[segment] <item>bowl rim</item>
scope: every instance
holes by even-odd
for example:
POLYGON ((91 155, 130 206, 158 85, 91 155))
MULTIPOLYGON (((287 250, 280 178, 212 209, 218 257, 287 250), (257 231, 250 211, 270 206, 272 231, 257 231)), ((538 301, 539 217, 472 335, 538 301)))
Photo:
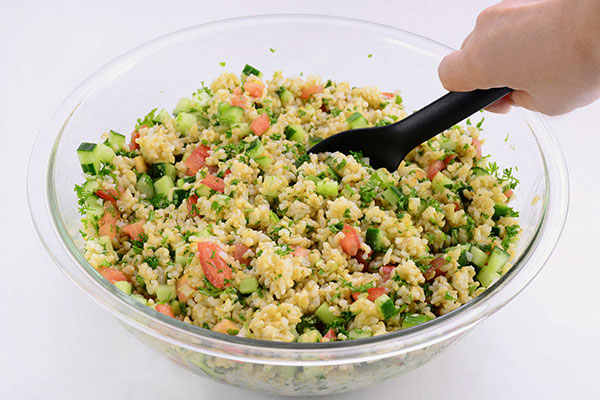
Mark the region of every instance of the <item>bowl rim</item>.
POLYGON ((479 296, 450 313, 418 326, 364 339, 309 344, 280 342, 232 336, 215 332, 165 316, 131 298, 106 281, 87 261, 81 262, 82 255, 73 242, 64 241, 69 238, 56 203, 52 175, 56 152, 62 133, 79 106, 101 84, 125 72, 139 61, 166 45, 193 37, 209 34, 215 29, 224 29, 245 24, 269 24, 290 21, 309 23, 334 24, 380 31, 397 40, 440 56, 454 50, 438 42, 402 29, 357 19, 313 14, 267 14, 219 20, 193 26, 152 39, 123 53, 102 66, 87 77, 56 106, 41 127, 30 157, 27 182, 28 203, 36 231, 49 254, 64 273, 78 286, 121 321, 155 337, 191 350, 239 361, 259 361, 265 364, 292 365, 302 364, 329 365, 378 359, 405 353, 437 343, 466 331, 510 301, 525 288, 546 263, 558 241, 566 220, 569 200, 569 184, 566 163, 562 152, 547 123, 537 114, 522 110, 513 111, 522 114, 538 144, 538 149, 545 168, 546 190, 542 199, 544 209, 531 241, 509 271, 479 296), (37 164, 38 160, 47 160, 44 171, 37 164), (44 187, 44 196, 40 196, 40 187, 44 187), (528 262, 535 264, 525 271, 528 262), (543 240, 544 246, 537 247, 543 240))

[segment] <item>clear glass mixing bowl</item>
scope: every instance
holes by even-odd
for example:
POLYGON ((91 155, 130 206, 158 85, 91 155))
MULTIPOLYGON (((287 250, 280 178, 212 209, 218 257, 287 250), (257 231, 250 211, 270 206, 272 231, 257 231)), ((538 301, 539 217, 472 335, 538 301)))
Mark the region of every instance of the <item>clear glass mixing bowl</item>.
POLYGON ((409 110, 414 110, 445 93, 437 78, 437 66, 442 56, 452 50, 428 39, 390 27, 354 20, 320 16, 276 15, 234 19, 197 26, 159 38, 126 53, 96 71, 67 96, 45 123, 33 150, 28 177, 28 192, 31 211, 38 233, 55 262, 80 288, 121 321, 126 328, 142 341, 189 370, 225 383, 249 389, 285 394, 323 394, 357 389, 413 369, 429 360, 470 329, 503 306, 521 291, 541 269, 557 243, 566 217, 568 202, 568 177, 563 157, 546 124, 535 114, 517 109, 505 116, 485 115, 485 148, 501 166, 517 166, 519 183, 513 205, 520 213, 524 230, 513 269, 481 296, 455 311, 422 325, 381 336, 353 341, 309 344, 273 342, 227 336, 169 318, 131 299, 100 276, 83 257, 76 198, 73 187, 83 179, 75 150, 81 141, 97 141, 101 133, 109 129, 130 133, 136 119, 155 107, 171 109, 180 97, 189 95, 204 82, 209 82, 225 70, 239 73, 246 62, 261 69, 267 78, 274 70, 282 70, 286 76, 314 74, 340 81, 348 80, 353 86, 374 85, 385 91, 400 89, 409 110))

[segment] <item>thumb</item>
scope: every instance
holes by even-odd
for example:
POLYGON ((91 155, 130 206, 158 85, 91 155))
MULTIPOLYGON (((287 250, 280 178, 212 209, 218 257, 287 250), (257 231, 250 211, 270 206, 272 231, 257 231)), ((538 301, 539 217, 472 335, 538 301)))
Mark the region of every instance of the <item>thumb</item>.
POLYGON ((476 76, 471 65, 467 60, 464 50, 459 50, 448 55, 443 59, 438 68, 438 72, 439 78, 442 84, 447 91, 462 92, 485 88, 480 86, 475 78, 476 76))

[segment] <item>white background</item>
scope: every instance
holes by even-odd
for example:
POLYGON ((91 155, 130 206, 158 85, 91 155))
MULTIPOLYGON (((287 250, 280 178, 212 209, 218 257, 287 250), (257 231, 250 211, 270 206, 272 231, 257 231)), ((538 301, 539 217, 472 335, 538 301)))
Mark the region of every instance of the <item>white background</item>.
MULTIPOLYGON (((481 0, 347 1, 171 1, 0 1, 0 399, 122 399, 126 398, 147 399, 256 399, 264 396, 231 388, 194 376, 149 350, 129 334, 60 272, 44 251, 33 228, 26 203, 25 186, 27 159, 37 131, 52 108, 84 77, 115 56, 150 39, 181 28, 213 20, 255 14, 290 12, 319 13, 361 18, 403 28, 457 47, 472 27, 479 11, 494 1, 481 0)), ((541 274, 520 296, 436 359, 417 370, 363 391, 331 397, 348 400, 369 398, 424 399, 434 398, 499 399, 600 399, 600 333, 598 249, 600 181, 598 177, 600 102, 566 116, 550 119, 568 160, 571 183, 571 209, 560 244, 541 274)))

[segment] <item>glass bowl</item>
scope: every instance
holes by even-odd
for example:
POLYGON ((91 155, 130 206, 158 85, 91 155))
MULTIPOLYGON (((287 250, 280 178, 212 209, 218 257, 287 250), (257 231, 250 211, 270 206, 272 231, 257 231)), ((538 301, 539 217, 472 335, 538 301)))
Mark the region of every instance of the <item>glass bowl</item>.
POLYGON ((272 342, 224 335, 167 317, 137 302, 103 279, 83 257, 76 197, 72 187, 83 179, 75 150, 81 141, 97 141, 101 133, 109 129, 130 133, 136 119, 155 107, 171 109, 180 97, 188 96, 204 82, 209 82, 225 71, 240 72, 246 63, 259 67, 268 78, 276 69, 289 76, 313 74, 358 86, 373 85, 385 91, 401 90, 408 110, 414 110, 445 93, 437 78, 437 64, 451 49, 420 36, 390 27, 350 19, 304 15, 272 15, 233 19, 201 25, 170 34, 133 49, 97 70, 66 97, 44 124, 32 152, 28 176, 28 194, 32 216, 37 230, 49 253, 62 270, 85 292, 111 313, 140 340, 196 374, 247 389, 290 395, 324 394, 358 389, 413 369, 428 361, 467 331, 510 301, 535 277, 549 257, 558 240, 566 217, 568 202, 568 179, 564 158, 548 127, 538 115, 519 109, 503 116, 485 114, 484 151, 502 166, 517 166, 520 182, 512 205, 520 211, 523 233, 512 269, 484 293, 459 309, 421 325, 385 335, 352 341, 308 344, 272 342))

